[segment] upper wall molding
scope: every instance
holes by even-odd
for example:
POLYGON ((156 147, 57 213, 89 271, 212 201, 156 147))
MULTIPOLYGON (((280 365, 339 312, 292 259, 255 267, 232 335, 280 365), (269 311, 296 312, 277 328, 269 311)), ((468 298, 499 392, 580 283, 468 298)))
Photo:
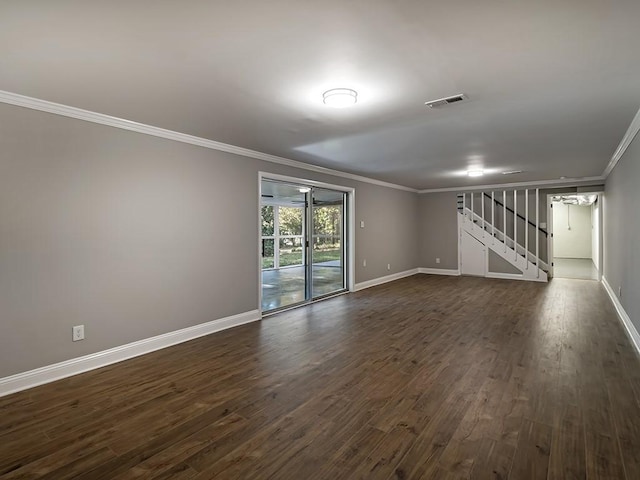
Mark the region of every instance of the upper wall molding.
POLYGON ((622 157, 640 129, 640 109, 639 109, 625 134, 602 175, 606 178, 617 164, 622 157))
POLYGON ((68 117, 171 140, 233 154, 320 173, 395 189, 417 193, 417 189, 391 183, 358 175, 305 163, 294 160, 199 137, 123 119, 99 113, 0 90, 0 102, 8 104, 68 117))
POLYGON ((598 177, 587 177, 579 179, 552 180, 475 186, 471 187, 460 186, 447 188, 427 189, 420 190, 359 175, 314 165, 294 160, 199 137, 82 109, 5 91, 0 90, 0 102, 7 104, 28 108, 144 134, 260 160, 329 175, 400 190, 422 194, 427 193, 497 189, 553 185, 560 186, 572 186, 590 184, 604 181, 623 155, 640 129, 640 109, 637 113, 602 175, 598 177))
POLYGON ((418 190, 419 194, 431 193, 472 191, 485 190, 501 190, 513 188, 548 187, 546 186, 563 187, 570 187, 596 185, 605 181, 606 177, 601 176, 595 177, 585 177, 578 179, 559 179, 538 181, 483 185, 463 187, 464 186, 456 187, 418 190))

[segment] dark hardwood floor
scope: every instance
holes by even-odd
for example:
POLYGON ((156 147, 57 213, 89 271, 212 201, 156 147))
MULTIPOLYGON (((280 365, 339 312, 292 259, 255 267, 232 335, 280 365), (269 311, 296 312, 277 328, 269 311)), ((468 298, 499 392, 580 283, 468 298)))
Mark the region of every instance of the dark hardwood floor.
POLYGON ((602 287, 595 281, 555 279, 549 284, 470 278, 419 275, 308 306, 108 367, 0 399, 0 478, 173 479, 456 479, 460 478, 527 479, 640 479, 640 364, 602 287))

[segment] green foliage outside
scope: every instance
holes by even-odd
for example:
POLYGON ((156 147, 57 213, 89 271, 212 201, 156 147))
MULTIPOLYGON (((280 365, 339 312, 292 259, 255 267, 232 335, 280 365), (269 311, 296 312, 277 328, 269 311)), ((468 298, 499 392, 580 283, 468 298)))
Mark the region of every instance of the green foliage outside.
MULTIPOLYGON (((336 260, 340 260, 340 249, 331 249, 329 250, 314 250, 314 262, 317 263, 336 260)), ((302 251, 298 252, 280 252, 280 266, 300 265, 302 260, 302 251)), ((274 259, 272 255, 271 257, 262 257, 262 268, 265 269, 274 267, 274 259)))
MULTIPOLYGON (((340 244, 342 208, 338 206, 324 206, 314 208, 314 219, 313 223, 314 231, 314 263, 340 259, 340 244)), ((275 206, 262 206, 261 230, 262 236, 271 236, 275 235, 274 208, 278 208, 279 230, 279 235, 303 235, 303 208, 275 206)), ((302 264, 303 254, 299 239, 280 238, 280 267, 302 264)), ((262 239, 262 264, 263 268, 274 268, 274 251, 275 245, 273 239, 262 239)))

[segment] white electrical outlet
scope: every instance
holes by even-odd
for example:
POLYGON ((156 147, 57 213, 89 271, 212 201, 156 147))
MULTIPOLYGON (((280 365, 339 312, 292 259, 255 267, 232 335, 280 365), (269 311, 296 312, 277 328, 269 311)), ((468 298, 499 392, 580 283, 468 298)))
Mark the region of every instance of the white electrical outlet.
POLYGON ((74 342, 77 341, 84 340, 85 336, 84 329, 84 325, 80 325, 76 326, 73 326, 72 331, 72 339, 74 342))
POLYGON ((436 257, 435 262, 436 260, 436 264, 440 264, 440 258, 438 257, 436 257))
POLYGON ((389 263, 387 266, 387 270, 391 270, 391 266, 389 263))
POLYGON ((622 292, 621 288, 623 287, 619 286, 618 289, 618 297, 620 298, 622 296, 622 292))
POLYGON ((365 225, 364 221, 360 221, 360 228, 364 228, 365 226, 365 225))
POLYGON ((363 267, 366 267, 367 265, 366 259, 364 259, 363 262, 363 267))

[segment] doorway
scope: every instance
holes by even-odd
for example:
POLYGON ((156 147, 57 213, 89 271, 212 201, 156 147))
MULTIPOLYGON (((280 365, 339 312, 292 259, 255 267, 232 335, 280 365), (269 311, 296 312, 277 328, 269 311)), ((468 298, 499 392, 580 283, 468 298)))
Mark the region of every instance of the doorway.
POLYGON ((553 268, 553 276, 560 278, 569 278, 591 280, 599 280, 601 255, 600 241, 601 235, 600 228, 601 212, 598 193, 586 194, 570 194, 554 195, 550 197, 551 230, 549 250, 553 268))
POLYGON ((328 296, 344 292, 348 287, 348 252, 347 243, 349 193, 302 181, 296 182, 262 177, 260 187, 260 234, 260 261, 261 310, 264 314, 310 302, 328 296))

